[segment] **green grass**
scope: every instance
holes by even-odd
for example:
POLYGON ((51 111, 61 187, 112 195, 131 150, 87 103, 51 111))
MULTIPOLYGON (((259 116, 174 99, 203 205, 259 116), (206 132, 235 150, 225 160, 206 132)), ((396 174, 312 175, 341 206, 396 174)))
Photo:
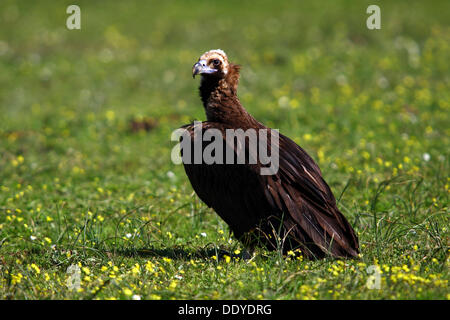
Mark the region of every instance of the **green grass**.
POLYGON ((311 4, 296 2, 191 1, 175 2, 110 1, 106 2, 80 1, 83 29, 71 32, 65 28, 66 10, 71 1, 20 2, 1 0, 0 11, 0 299, 130 299, 137 294, 143 299, 449 299, 449 219, 450 7, 449 1, 378 1, 382 15, 382 30, 370 31, 365 26, 367 1, 327 1, 311 4), (191 67, 201 53, 211 48, 225 49, 231 60, 243 66, 239 95, 244 106, 259 120, 294 139, 318 162, 343 211, 357 231, 362 249, 361 259, 309 261, 290 255, 286 257, 260 249, 252 261, 242 259, 243 247, 231 237, 225 222, 196 198, 182 167, 171 163, 171 131, 195 119, 205 119, 197 91, 198 80, 192 80, 191 67), (81 289, 71 291, 66 285, 70 265, 81 266, 81 289), (131 132, 129 121, 148 117, 158 125, 150 131, 131 132), (380 290, 367 288, 370 275, 366 267, 377 264, 382 272, 380 290))

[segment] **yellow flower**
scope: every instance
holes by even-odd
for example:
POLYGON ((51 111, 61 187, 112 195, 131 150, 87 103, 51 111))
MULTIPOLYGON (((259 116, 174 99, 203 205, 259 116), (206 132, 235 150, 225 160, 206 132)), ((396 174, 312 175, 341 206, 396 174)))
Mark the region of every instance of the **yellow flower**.
POLYGON ((123 293, 128 296, 131 296, 133 293, 130 289, 126 288, 124 290, 123 288, 123 293))
POLYGON ((36 264, 32 263, 30 266, 31 269, 35 271, 35 273, 40 274, 40 270, 38 266, 36 264))
POLYGON ((177 285, 177 280, 176 282, 175 280, 171 282, 169 286, 169 288, 171 291, 175 290, 175 289, 177 285))
POLYGON ((132 269, 133 270, 131 270, 134 275, 136 275, 140 274, 140 265, 136 263, 132 269))
POLYGON ((12 274, 11 275, 12 281, 11 281, 13 285, 21 282, 21 281, 23 277, 24 276, 20 273, 16 274, 18 275, 12 274))
POLYGON ((145 269, 149 272, 153 272, 155 267, 153 263, 151 261, 147 261, 147 263, 145 265, 145 269))

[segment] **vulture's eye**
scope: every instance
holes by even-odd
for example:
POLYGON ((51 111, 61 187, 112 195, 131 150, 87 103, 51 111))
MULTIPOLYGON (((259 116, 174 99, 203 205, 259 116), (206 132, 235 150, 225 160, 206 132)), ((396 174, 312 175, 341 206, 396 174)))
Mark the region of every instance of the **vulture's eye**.
POLYGON ((221 61, 217 59, 213 59, 215 60, 212 60, 213 65, 217 67, 218 66, 221 64, 221 61))

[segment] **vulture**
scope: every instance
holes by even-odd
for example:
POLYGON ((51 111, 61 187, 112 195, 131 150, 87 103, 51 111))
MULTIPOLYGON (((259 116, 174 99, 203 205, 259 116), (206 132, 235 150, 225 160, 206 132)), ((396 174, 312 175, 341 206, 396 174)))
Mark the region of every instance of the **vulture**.
POLYGON ((199 90, 207 121, 191 123, 182 127, 183 133, 180 138, 181 158, 185 171, 196 194, 207 206, 211 208, 228 224, 230 231, 251 252, 258 246, 272 250, 280 250, 284 255, 290 251, 300 250, 303 256, 310 259, 320 259, 325 257, 342 258, 351 258, 358 257, 359 251, 358 239, 351 225, 337 207, 335 198, 330 188, 323 178, 319 167, 307 153, 291 139, 257 121, 242 105, 237 95, 237 90, 240 73, 240 66, 229 62, 224 50, 217 49, 205 52, 194 65, 192 70, 193 76, 200 75, 201 79, 199 90), (228 140, 227 135, 236 132, 244 132, 244 139, 239 141, 237 134, 228 140), (270 170, 271 166, 267 161, 269 153, 274 156, 275 169, 270 170), (268 156, 259 156, 259 152, 265 148, 268 156), (207 150, 213 159, 204 159, 207 150), (247 132, 256 132, 253 136, 247 132), (208 130, 214 134, 207 134, 208 130))

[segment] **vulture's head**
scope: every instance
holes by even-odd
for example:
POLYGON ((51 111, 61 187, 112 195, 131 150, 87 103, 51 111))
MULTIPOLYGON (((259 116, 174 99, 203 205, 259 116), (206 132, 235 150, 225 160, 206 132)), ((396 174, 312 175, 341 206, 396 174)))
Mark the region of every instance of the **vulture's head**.
POLYGON ((203 77, 225 78, 229 72, 230 64, 229 64, 227 56, 223 50, 219 49, 216 49, 205 52, 198 60, 194 65, 192 71, 194 77, 199 74, 203 77))

